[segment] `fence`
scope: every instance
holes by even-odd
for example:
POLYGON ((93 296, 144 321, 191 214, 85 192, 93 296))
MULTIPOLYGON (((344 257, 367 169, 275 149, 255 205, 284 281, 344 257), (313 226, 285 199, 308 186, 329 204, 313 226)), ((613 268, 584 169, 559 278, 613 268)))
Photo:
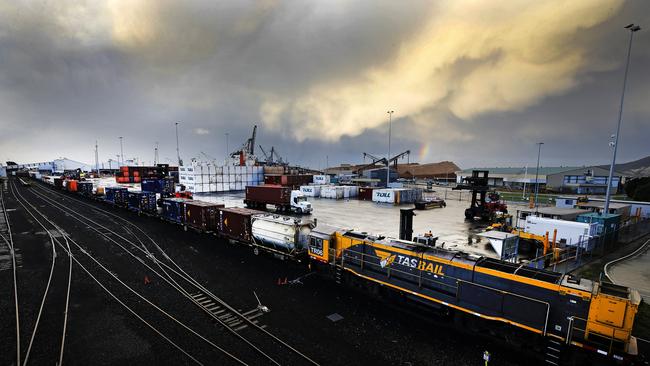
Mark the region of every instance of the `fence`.
POLYGON ((529 261, 529 266, 540 269, 544 268, 563 273, 570 272, 603 256, 650 233, 650 218, 623 226, 616 230, 597 237, 590 238, 577 243, 569 243, 561 247, 557 247, 548 254, 537 257, 529 261))

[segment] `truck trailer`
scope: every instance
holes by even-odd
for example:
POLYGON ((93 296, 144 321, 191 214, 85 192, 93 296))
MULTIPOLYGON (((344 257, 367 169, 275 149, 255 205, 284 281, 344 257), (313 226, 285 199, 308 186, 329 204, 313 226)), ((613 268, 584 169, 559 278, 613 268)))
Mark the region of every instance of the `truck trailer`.
POLYGON ((292 190, 291 188, 278 185, 246 186, 246 195, 244 201, 247 207, 255 209, 266 209, 266 205, 270 204, 275 206, 277 211, 287 211, 294 210, 299 213, 309 213, 313 210, 311 204, 307 202, 305 194, 298 190, 292 190))

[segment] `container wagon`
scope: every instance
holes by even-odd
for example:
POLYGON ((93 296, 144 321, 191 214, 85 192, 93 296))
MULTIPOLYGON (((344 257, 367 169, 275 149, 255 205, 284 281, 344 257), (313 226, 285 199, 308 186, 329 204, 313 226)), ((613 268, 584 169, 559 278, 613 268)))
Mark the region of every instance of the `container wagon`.
POLYGON ((203 232, 216 232, 218 228, 219 212, 219 208, 224 208, 224 204, 218 204, 191 200, 185 202, 184 206, 185 214, 185 223, 187 226, 203 232))
POLYGON ((162 218, 168 221, 179 224, 185 224, 185 203, 191 201, 190 199, 182 198, 166 198, 162 200, 162 218))
POLYGON ((128 204, 127 208, 132 211, 140 213, 154 214, 157 213, 156 193, 152 192, 145 192, 141 191, 139 192, 128 192, 128 204))
POLYGON ((128 189, 123 187, 105 187, 105 201, 121 207, 126 207, 128 198, 128 189))
POLYGON ((93 192, 93 183, 91 182, 78 182, 77 184, 77 188, 79 193, 85 196, 92 196, 93 192))
POLYGON ((296 258, 306 253, 309 238, 309 234, 315 225, 312 221, 307 221, 291 217, 271 214, 260 214, 251 216, 252 239, 252 244, 258 247, 262 247, 266 250, 279 255, 296 258))

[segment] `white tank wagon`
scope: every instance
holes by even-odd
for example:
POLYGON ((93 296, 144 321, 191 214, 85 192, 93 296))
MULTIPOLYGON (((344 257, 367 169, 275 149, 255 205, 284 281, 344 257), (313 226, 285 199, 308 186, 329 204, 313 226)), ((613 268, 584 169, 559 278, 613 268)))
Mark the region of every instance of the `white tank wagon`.
POLYGON ((251 230, 254 244, 266 247, 275 253, 284 256, 296 256, 306 252, 311 231, 315 226, 315 222, 308 220, 304 220, 286 216, 270 214, 260 214, 252 217, 251 230))

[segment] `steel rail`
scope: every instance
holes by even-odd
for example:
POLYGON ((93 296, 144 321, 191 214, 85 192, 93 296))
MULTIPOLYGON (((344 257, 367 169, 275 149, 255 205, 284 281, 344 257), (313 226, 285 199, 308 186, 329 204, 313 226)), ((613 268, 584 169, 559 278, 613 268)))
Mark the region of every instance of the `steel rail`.
MULTIPOLYGON (((9 247, 12 259, 13 284, 14 290, 15 313, 16 321, 16 364, 20 365, 21 356, 20 343, 20 332, 19 309, 18 296, 17 279, 16 268, 15 251, 13 243, 13 238, 9 218, 4 200, 4 189, 0 188, 0 201, 2 205, 3 215, 4 213, 9 239, 8 241, 4 235, 0 234, 9 247)), ((7 179, 7 186, 9 186, 9 182, 7 179)))
MULTIPOLYGON (((70 209, 43 195, 32 191, 33 194, 37 195, 52 206, 61 210, 74 213, 73 218, 74 219, 89 226, 90 229, 95 231, 117 245, 147 268, 166 282, 173 288, 177 290, 182 295, 195 304, 227 330, 270 361, 274 364, 280 366, 279 362, 255 345, 249 340, 226 325, 224 321, 214 314, 205 306, 204 306, 191 296, 189 292, 181 287, 173 278, 163 270, 169 277, 164 276, 150 266, 141 258, 135 255, 122 245, 102 231, 88 224, 89 222, 97 226, 128 243, 134 248, 145 254, 145 257, 152 259, 154 263, 164 265, 178 276, 189 282, 188 280, 176 272, 169 266, 155 259, 149 250, 140 248, 131 241, 125 238, 120 234, 101 224, 70 209), (83 216, 83 220, 79 218, 83 216)), ((223 301, 224 306, 237 315, 239 312, 223 301)))
MULTIPOLYGON (((176 267, 178 271, 152 257, 150 258, 157 264, 162 265, 192 285, 212 299, 226 308, 237 316, 249 325, 265 334, 275 341, 293 352, 313 365, 318 365, 318 363, 309 357, 259 325, 253 322, 240 312, 211 292, 183 270, 176 262, 172 260, 160 246, 145 232, 140 227, 125 219, 115 214, 82 201, 82 200, 62 194, 51 189, 47 189, 39 185, 37 185, 41 190, 53 193, 62 197, 70 198, 82 205, 89 207, 95 211, 106 216, 111 216, 133 227, 143 234, 156 248, 161 254, 166 259, 176 267)), ((129 242, 120 235, 100 224, 86 217, 90 221, 113 233, 115 235, 129 242)), ((195 303, 201 308, 205 308, 192 298, 188 292, 184 290, 186 297, 195 303)), ((221 323, 222 322, 206 308, 203 310, 221 323)), ((233 332, 236 336, 241 337, 239 333, 233 332)), ((146 252, 151 253, 147 249, 146 252)), ((243 340, 248 343, 248 340, 243 340)), ((229 330, 231 328, 225 327, 229 330)), ((251 345, 254 349, 256 347, 251 345)))
MULTIPOLYGON (((74 244, 79 250, 89 258, 103 270, 118 282, 135 295, 176 323, 213 347, 239 363, 243 365, 247 365, 238 358, 212 342, 195 331, 158 306, 146 298, 122 281, 116 275, 90 254, 80 245, 75 241, 66 233, 62 230, 58 228, 58 226, 44 215, 38 209, 34 208, 45 220, 49 222, 57 228, 65 238, 68 238, 70 242, 74 244)), ((133 256, 136 258, 142 263, 142 261, 138 256, 133 256)), ((141 318, 129 308, 130 311, 139 318, 141 318)), ((75 262, 79 263, 78 259, 73 256, 75 262)), ((54 207, 54 204, 49 203, 54 207)), ((55 240, 59 243, 56 237, 55 240)))

